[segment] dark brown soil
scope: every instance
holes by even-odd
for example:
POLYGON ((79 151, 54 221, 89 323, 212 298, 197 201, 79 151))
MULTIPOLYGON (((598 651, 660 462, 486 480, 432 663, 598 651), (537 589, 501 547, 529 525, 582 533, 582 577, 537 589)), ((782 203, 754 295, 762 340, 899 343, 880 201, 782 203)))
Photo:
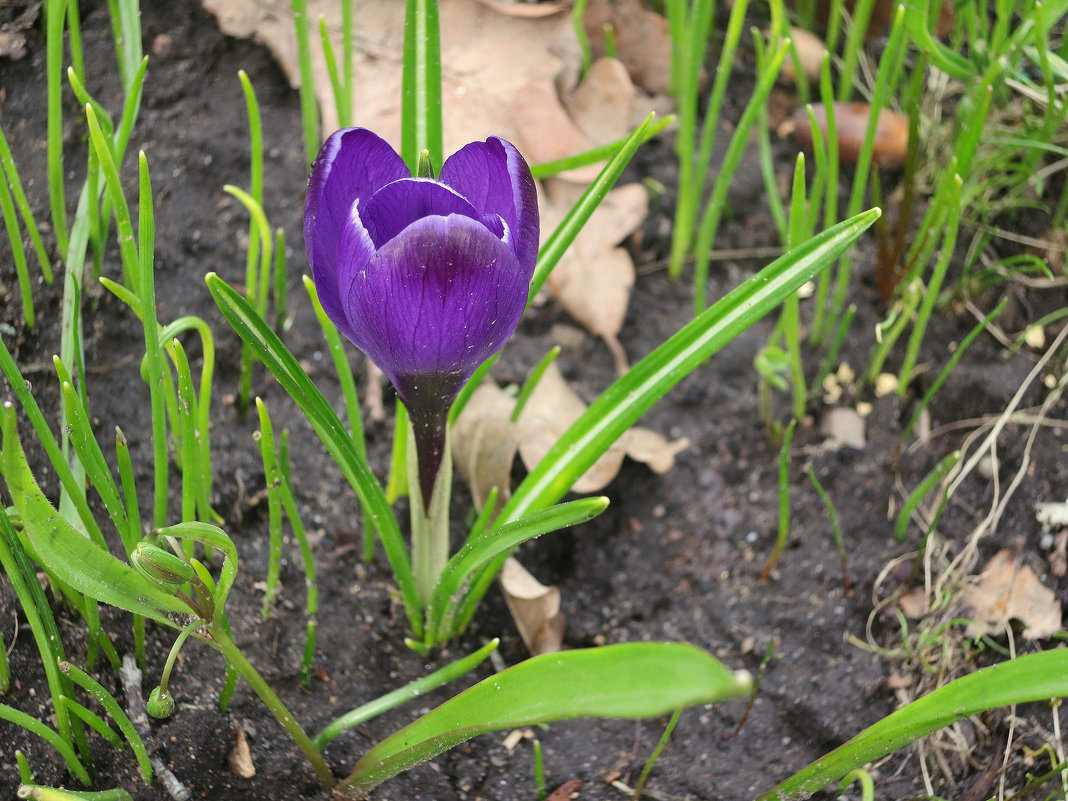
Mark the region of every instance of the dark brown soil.
MULTIPOLYGON (((914 525, 902 544, 891 536, 902 487, 910 489, 972 429, 950 432, 901 457, 896 447, 915 400, 879 399, 868 419, 864 450, 822 448, 818 425, 803 420, 796 435, 790 473, 791 524, 788 548, 771 580, 757 580, 778 528, 778 451, 758 420, 753 356, 771 331, 765 320, 694 373, 647 415, 643 424, 692 443, 665 477, 629 462, 611 488, 609 512, 579 529, 549 535, 522 549, 523 561, 544 581, 562 587, 570 647, 638 640, 682 640, 710 650, 729 665, 756 671, 770 642, 775 647, 752 711, 738 736, 728 739, 745 711, 744 702, 687 710, 650 778, 656 798, 750 800, 895 708, 895 693, 886 682, 898 665, 846 641, 851 634, 864 640, 875 578, 892 559, 917 549, 920 534, 914 525), (802 468, 810 461, 836 505, 847 552, 852 596, 846 596, 826 510, 802 468)), ((320 600, 316 679, 308 693, 297 682, 305 622, 302 572, 295 544, 288 545, 282 600, 272 621, 259 620, 267 538, 262 469, 250 422, 219 398, 237 391, 239 342, 218 314, 202 280, 212 270, 231 283, 243 282, 245 213, 221 186, 248 184, 247 125, 237 71, 250 74, 262 107, 266 154, 266 210, 288 235, 292 315, 286 341, 332 401, 340 403, 337 383, 298 278, 305 269, 300 221, 305 179, 297 97, 263 48, 218 34, 211 18, 190 0, 143 4, 146 53, 161 34, 171 43, 152 57, 141 116, 130 146, 147 152, 154 182, 157 228, 157 292, 161 322, 192 313, 209 319, 219 347, 212 433, 216 475, 216 502, 241 553, 242 568, 228 608, 237 641, 309 731, 499 635, 505 663, 519 662, 525 653, 496 589, 489 594, 464 639, 426 660, 409 651, 383 554, 366 566, 358 558, 358 506, 333 462, 273 379, 258 368, 253 390, 268 402, 277 428, 290 427, 301 511, 317 542, 320 600)), ((197 798, 231 801, 325 798, 312 772, 270 715, 244 684, 226 715, 217 711, 224 664, 208 647, 187 645, 171 682, 178 711, 153 727, 150 745, 197 798), (226 766, 237 723, 247 733, 257 775, 239 779, 226 766)), ((136 464, 151 465, 147 393, 138 376, 142 329, 133 314, 109 294, 90 286, 84 315, 91 415, 103 441, 116 423, 129 435, 136 464)), ((374 798, 509 801, 536 798, 530 740, 508 750, 503 734, 483 736, 381 786, 374 798)), ((539 730, 550 787, 579 778, 582 799, 626 799, 606 778, 634 782, 666 722, 573 721, 539 730)), ((2 121, 35 208, 46 218, 44 39, 32 29, 26 59, 0 62, 2 121)), ((646 354, 691 317, 691 289, 655 267, 671 207, 663 202, 636 247, 640 274, 621 341, 633 361, 646 354)), ((1068 582, 1050 575, 1032 504, 1068 495, 1068 477, 1058 428, 1039 436, 1026 476, 995 533, 982 544, 981 557, 1014 546, 1064 600, 1068 582)), ((1026 354, 1006 359, 1004 348, 985 336, 978 340, 931 405, 933 426, 1000 412, 1034 363, 1026 354)), ((58 394, 49 358, 58 349, 59 284, 35 290, 41 326, 22 331, 13 269, 4 249, 0 258, 4 335, 47 414, 55 415, 58 394)), ((20 614, 9 585, 0 582, 0 632, 11 653, 13 685, 2 701, 48 720, 49 709, 37 651, 25 627, 12 639, 20 614)), ((776 239, 754 162, 745 164, 717 247, 773 247, 776 239)), ((338 739, 326 752, 340 776, 374 743, 491 669, 487 664, 456 685, 387 714, 338 739)), ((0 798, 12 798, 17 784, 14 750, 24 750, 41 784, 74 786, 56 753, 20 728, 0 722, 0 798)), ((533 311, 494 369, 500 381, 518 381, 554 342, 554 325, 576 326, 552 303, 533 311)), ((83 11, 90 90, 110 109, 118 97, 107 8, 96 2, 83 11)), ((565 373, 590 398, 613 380, 611 358, 603 343, 583 335, 559 357, 565 373)), ((961 546, 992 503, 993 482, 971 474, 938 527, 948 542, 961 546)), ((132 756, 96 741, 97 788, 123 787, 145 801, 168 797, 162 786, 143 787, 132 756)), ((859 371, 886 308, 863 276, 852 294, 859 311, 842 358, 859 371)), ((916 755, 906 749, 876 771, 879 798, 905 798, 924 793, 916 755)), ((938 316, 922 351, 935 374, 974 322, 970 317, 938 316)), ((979 736, 971 747, 970 766, 934 782, 938 795, 961 799, 992 757, 991 739, 979 736)), ((66 105, 71 196, 80 188, 86 143, 75 102, 66 105)), ((632 169, 673 186, 672 150, 668 141, 652 144, 632 169)), ((708 296, 718 297, 764 264, 739 259, 716 267, 708 296)), ((1024 428, 1010 425, 998 451, 1003 483, 1021 464, 1024 428)), ((57 605, 69 658, 84 664, 85 634, 73 613, 57 605)), ((151 630, 146 693, 158 678, 171 633, 151 630)), ((109 613, 104 620, 120 654, 132 648, 128 617, 109 613)), ((384 470, 391 427, 370 423, 373 465, 384 470)), ((1013 776, 1020 776, 1023 746, 1038 747, 1043 738, 1024 724, 1012 744, 1013 776)), ((58 489, 39 448, 28 451, 50 496, 58 489)), ((102 663, 95 675, 124 702, 114 671, 102 663)), ((891 617, 875 620, 875 631, 889 644, 897 628, 891 617)), ((857 272, 870 275, 871 239, 861 244, 857 272)), ((466 493, 457 486, 455 519, 466 514, 466 493)), ((1038 381, 1021 406, 1040 403, 1043 391, 1038 381)), ((118 274, 118 253, 110 252, 104 273, 118 274)), ((1019 328, 1038 311, 1021 303, 1019 328)), ((783 142, 776 155, 788 165, 794 150, 783 142)), ((1036 710, 1037 725, 1050 729, 1048 711, 1036 710)))

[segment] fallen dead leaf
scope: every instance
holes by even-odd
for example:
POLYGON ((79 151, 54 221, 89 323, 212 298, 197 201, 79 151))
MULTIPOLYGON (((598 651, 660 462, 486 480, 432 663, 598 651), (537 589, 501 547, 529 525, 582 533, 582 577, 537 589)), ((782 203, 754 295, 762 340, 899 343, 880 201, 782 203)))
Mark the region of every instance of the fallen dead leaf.
POLYGON ((1044 586, 1030 566, 1018 563, 1009 549, 1001 549, 985 566, 977 582, 966 587, 960 599, 964 615, 971 620, 966 633, 972 637, 990 633, 998 633, 1010 619, 1020 620, 1025 626, 1023 634, 1025 639, 1041 639, 1061 631, 1062 617, 1060 605, 1053 591, 1044 586))
MULTIPOLYGON (((790 32, 790 36, 797 50, 802 71, 810 82, 818 80, 821 72, 823 60, 827 50, 825 43, 818 35, 793 25, 790 32)), ((782 67, 781 73, 782 77, 791 82, 796 83, 797 79, 796 68, 793 58, 788 56, 782 67)))
MULTIPOLYGON (((648 192, 638 183, 615 188, 609 193, 549 276, 548 284, 553 294, 571 315, 592 333, 603 338, 612 353, 618 374, 627 370, 627 359, 618 338, 626 313, 635 278, 635 271, 630 255, 618 244, 639 227, 648 211, 648 192)), ((559 181, 549 181, 547 187, 551 206, 546 211, 550 223, 545 230, 551 230, 577 197, 578 189, 559 181)))
MULTIPOLYGON (((519 453, 526 467, 532 469, 566 430, 588 408, 582 399, 568 387, 555 362, 545 372, 532 393, 520 417, 519 453)), ((647 464, 657 472, 662 473, 672 468, 676 454, 688 446, 689 442, 684 438, 672 442, 656 432, 639 428, 632 428, 621 436, 617 441, 572 487, 573 492, 586 493, 598 491, 608 485, 618 473, 625 455, 647 464)))
POLYGON ((481 510, 491 490, 495 487, 499 490, 498 505, 502 505, 510 496, 510 478, 513 461, 518 448, 519 426, 510 419, 516 399, 506 394, 491 382, 485 382, 477 388, 458 417, 451 432, 452 451, 455 465, 470 487, 475 507, 481 510))
POLYGON ((552 15, 569 8, 570 3, 560 2, 546 2, 530 3, 508 2, 501 0, 478 0, 483 4, 504 15, 525 18, 532 18, 552 15))
POLYGON ((910 619, 920 619, 928 612, 928 606, 925 593, 921 590, 915 590, 904 594, 899 598, 897 602, 900 609, 905 616, 910 619))
POLYGON ((605 55, 605 25, 611 25, 615 38, 617 56, 626 67, 634 83, 650 94, 659 95, 668 93, 670 81, 672 44, 666 18, 646 8, 640 0, 591 0, 587 6, 583 20, 594 53, 598 56, 605 55))
MULTIPOLYGON (((555 363, 547 369, 531 394, 517 424, 509 420, 516 401, 491 382, 486 382, 475 391, 456 421, 452 431, 453 462, 471 487, 476 506, 481 507, 493 487, 498 487, 501 501, 509 497, 511 468, 517 449, 527 469, 532 469, 566 430, 588 407, 568 386, 555 363)), ((686 437, 672 441, 649 429, 634 427, 626 432, 572 487, 573 492, 586 493, 598 491, 608 485, 618 473, 625 456, 644 463, 660 475, 673 468, 675 456, 690 444, 686 437)))
POLYGON ((25 36, 21 32, 15 31, 0 31, 0 57, 10 58, 12 60, 19 60, 27 54, 25 36))
POLYGON ((502 568, 500 581, 507 605, 519 632, 531 655, 556 652, 561 649, 566 620, 560 609, 560 593, 557 587, 543 585, 513 557, 509 557, 502 568))
POLYGON ((821 431, 828 439, 827 445, 833 449, 850 448, 857 450, 863 450, 866 446, 865 423, 863 417, 853 409, 846 407, 831 407, 824 413, 821 424, 821 431))
MULTIPOLYGON (((498 7, 475 0, 440 0, 439 11, 443 73, 443 117, 446 153, 451 153, 468 142, 496 134, 517 142, 519 130, 512 113, 513 102, 528 84, 539 83, 550 87, 568 62, 578 63, 578 49, 567 13, 533 18, 503 15, 498 7)), ((373 129, 394 145, 399 144, 400 120, 401 55, 403 46, 403 4, 392 0, 360 0, 358 11, 358 34, 355 38, 354 110, 356 123, 373 129)), ((269 48, 294 88, 300 83, 296 41, 289 0, 202 0, 204 7, 217 17, 221 30, 230 35, 258 40, 269 48)), ((334 98, 318 36, 312 31, 312 64, 324 132, 337 128, 334 98)), ((308 0, 308 14, 313 22, 323 15, 336 53, 341 49, 340 5, 332 0, 308 0)), ((554 92, 544 97, 559 105, 554 92)))
POLYGON ((1049 557, 1050 568, 1053 575, 1057 577, 1064 577, 1068 572, 1068 530, 1063 530, 1054 537, 1054 547, 1049 557))
POLYGON ((572 779, 563 783, 547 796, 546 801, 569 801, 573 796, 578 794, 578 791, 582 784, 580 780, 572 779))
POLYGON ((228 766, 234 775, 247 779, 254 777, 256 772, 251 756, 250 750, 245 733, 240 725, 235 723, 233 727, 235 736, 235 741, 227 756, 228 766))
POLYGON ((605 144, 626 136, 632 130, 637 100, 637 92, 623 64, 618 59, 603 57, 594 61, 581 84, 562 99, 569 115, 581 132, 595 145, 605 144))

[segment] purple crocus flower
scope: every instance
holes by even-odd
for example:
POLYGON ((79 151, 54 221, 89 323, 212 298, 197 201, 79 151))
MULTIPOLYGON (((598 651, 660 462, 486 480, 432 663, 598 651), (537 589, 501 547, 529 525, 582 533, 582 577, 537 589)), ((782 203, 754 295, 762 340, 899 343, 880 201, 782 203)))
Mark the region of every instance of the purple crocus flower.
POLYGON ((375 362, 391 380, 410 413, 416 439, 421 491, 428 505, 443 452, 448 408, 475 369, 512 335, 524 310, 538 251, 539 221, 535 186, 526 162, 512 145, 499 137, 469 144, 446 160, 437 179, 413 178, 399 155, 381 138, 364 128, 347 128, 330 135, 312 167, 306 201, 304 229, 307 252, 321 304, 338 329, 375 362))

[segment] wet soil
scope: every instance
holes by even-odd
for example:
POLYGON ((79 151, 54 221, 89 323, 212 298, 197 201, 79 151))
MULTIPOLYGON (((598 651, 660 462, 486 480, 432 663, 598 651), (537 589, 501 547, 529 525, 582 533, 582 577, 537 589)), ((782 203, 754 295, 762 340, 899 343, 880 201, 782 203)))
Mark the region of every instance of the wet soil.
MULTIPOLYGON (((899 438, 917 399, 877 398, 866 421, 865 447, 827 447, 816 418, 799 423, 789 471, 790 527, 786 552, 769 580, 758 578, 779 528, 778 450, 759 422, 753 357, 772 331, 767 319, 689 376, 645 417, 643 425, 692 442, 666 476, 629 462, 609 489, 609 512, 580 528, 549 535, 521 549, 524 563, 543 581, 561 586, 569 647, 639 640, 683 640, 710 650, 730 666, 756 671, 773 645, 757 698, 739 733, 745 702, 686 710, 650 779, 651 797, 741 801, 754 797, 888 713, 920 674, 847 639, 865 639, 876 579, 891 561, 915 552, 921 537, 915 525, 902 543, 891 536, 902 497, 975 427, 948 428, 922 446, 899 451, 899 438), (804 470, 809 463, 834 502, 848 559, 848 595, 826 510, 804 470)), ((308 731, 499 636, 504 663, 521 661, 525 650, 494 588, 462 640, 425 659, 404 647, 405 625, 381 548, 370 565, 360 562, 358 506, 338 470, 279 386, 260 367, 253 390, 267 401, 277 429, 289 428, 299 504, 315 544, 320 604, 314 683, 308 692, 297 681, 305 628, 303 576, 296 544, 288 542, 281 600, 272 620, 259 618, 268 548, 262 470, 253 424, 225 400, 237 390, 239 343, 215 309, 202 278, 210 270, 234 285, 243 282, 247 216, 221 187, 248 184, 247 124, 237 70, 249 73, 262 106, 266 157, 265 208, 289 239, 290 324, 284 339, 333 403, 341 404, 337 382, 299 279, 305 268, 300 220, 305 182, 298 99, 264 49, 219 34, 211 17, 188 0, 143 4, 144 47, 152 56, 141 114, 129 151, 145 150, 152 171, 157 229, 156 281, 161 322, 191 313, 207 318, 217 335, 216 400, 212 411, 216 509, 224 516, 243 563, 227 609, 237 641, 308 731)), ((153 722, 149 746, 198 799, 230 800, 327 798, 295 748, 250 690, 241 684, 227 714, 217 711, 224 666, 214 651, 195 643, 185 647, 171 683, 179 707, 169 720, 153 722), (237 726, 247 735, 256 776, 239 779, 227 765, 237 726)), ((85 310, 87 382, 97 432, 123 426, 138 465, 151 465, 147 392, 138 375, 142 329, 133 314, 110 294, 89 285, 85 310)), ((539 729, 550 788, 577 778, 583 800, 627 798, 610 780, 633 784, 667 721, 572 721, 539 729)), ((502 733, 483 736, 381 786, 374 799, 535 799, 531 740, 507 747, 502 733)), ((635 362, 691 318, 691 288, 668 278, 661 265, 672 208, 662 198, 633 244, 640 272, 621 342, 635 362)), ((1060 430, 1039 436, 1023 479, 996 531, 980 544, 981 559, 1010 546, 1065 600, 1068 582, 1049 573, 1048 543, 1031 509, 1036 501, 1064 499, 1068 482, 1060 430)), ((46 219, 44 39, 31 29, 25 59, 0 64, 2 121, 39 219, 46 219)), ((493 370, 498 382, 518 382, 563 332, 562 370, 589 400, 613 380, 612 355, 550 302, 533 310, 493 370)), ((999 413, 1035 364, 1033 353, 1006 357, 1004 347, 985 335, 977 341, 930 405, 932 427, 999 413)), ((35 287, 41 326, 23 330, 11 263, 5 249, 0 259, 4 336, 50 420, 56 419, 58 393, 49 358, 57 349, 61 286, 35 287)), ((3 702, 47 720, 50 712, 37 652, 8 584, 0 582, 0 631, 11 658, 13 683, 3 702)), ((717 247, 745 249, 777 245, 754 160, 744 164, 717 247)), ((339 776, 378 740, 492 669, 487 663, 468 678, 372 721, 334 741, 325 754, 339 776)), ((0 797, 12 798, 17 781, 13 751, 23 750, 42 784, 75 786, 56 753, 20 728, 0 721, 0 797)), ((852 300, 859 310, 841 359, 860 370, 886 308, 869 283, 874 243, 867 237, 859 247, 852 300)), ((109 21, 103 4, 88 4, 83 12, 90 91, 108 108, 118 107, 109 21)), ((933 769, 934 790, 945 798, 990 797, 981 772, 994 757, 992 738, 973 726, 964 761, 952 757, 949 777, 933 769)), ((962 547, 995 498, 994 482, 973 472, 948 507, 937 530, 952 552, 962 547)), ((116 752, 96 739, 97 788, 122 787, 144 801, 169 798, 162 785, 143 786, 130 752, 116 752)), ((924 793, 918 757, 908 748, 876 767, 878 798, 905 799, 924 793)), ((934 319, 921 356, 932 370, 917 386, 922 391, 975 321, 966 314, 944 313, 934 319)), ((81 186, 87 136, 72 97, 65 106, 70 196, 81 186)), ((1050 714, 1040 707, 1023 713, 1008 762, 1017 778, 1025 765, 1023 747, 1040 747, 1050 714)), ((648 146, 630 172, 674 186, 673 152, 668 139, 648 146)), ((719 297, 767 261, 739 258, 715 264, 708 297, 719 297)), ((997 451, 1001 481, 1007 482, 1022 465, 1025 427, 1010 423, 997 451)), ((55 605, 69 659, 85 664, 85 630, 71 610, 55 605)), ((146 693, 157 680, 172 634, 151 628, 146 693)), ((384 471, 391 428, 388 421, 367 423, 373 465, 384 471)), ((106 611, 104 621, 120 654, 132 650, 128 617, 106 611)), ((1017 329, 1064 297, 1016 300, 1017 329)), ((54 499, 57 484, 39 447, 27 448, 41 483, 54 499)), ((892 613, 875 617, 872 630, 883 644, 901 643, 892 613)), ((967 671, 998 657, 974 648, 953 670, 967 671)), ((115 673, 103 662, 94 674, 125 703, 115 673)), ((739 114, 752 68, 739 64, 740 93, 729 114, 739 114)), ((880 598, 909 579, 900 568, 880 587, 880 598)), ((776 156, 786 171, 795 153, 789 143, 776 143, 776 156)), ((1040 404, 1046 390, 1035 381, 1020 408, 1040 404)), ((468 495, 456 487, 454 517, 463 520, 468 495)), ((111 248, 103 272, 118 276, 118 254, 111 248)), ((814 374, 821 354, 813 352, 806 368, 814 374)), ((776 398, 776 414, 787 416, 785 398, 776 398)), ((128 157, 124 175, 132 187, 135 176, 128 157)), ((984 310, 998 298, 976 298, 984 310)))

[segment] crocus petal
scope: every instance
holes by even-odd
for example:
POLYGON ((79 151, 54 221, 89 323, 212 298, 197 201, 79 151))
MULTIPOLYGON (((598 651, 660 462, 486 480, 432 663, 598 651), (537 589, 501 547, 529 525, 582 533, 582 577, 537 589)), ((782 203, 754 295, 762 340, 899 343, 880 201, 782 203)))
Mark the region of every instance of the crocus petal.
POLYGON ((529 277, 533 274, 539 246, 539 217, 535 185, 528 166, 515 147, 503 139, 492 137, 486 141, 468 144, 447 159, 442 168, 439 180, 460 192, 481 214, 496 214, 502 218, 509 232, 513 251, 529 277))
POLYGON ((331 314, 329 309, 324 308, 340 331, 351 341, 358 343, 358 333, 352 327, 347 316, 343 299, 348 297, 353 282, 366 268, 375 252, 375 248, 367 231, 362 222, 360 211, 361 203, 358 199, 352 204, 349 215, 342 227, 337 250, 337 271, 331 276, 314 276, 321 303, 323 292, 321 286, 328 282, 334 289, 333 297, 338 309, 338 315, 331 314))
POLYGON ((374 194, 365 205, 361 205, 360 218, 376 248, 383 246, 411 224, 422 218, 434 215, 445 217, 454 213, 478 220, 479 215, 474 206, 455 190, 436 181, 422 178, 410 178, 389 183, 374 194))
POLYGON ((337 251, 340 232, 348 220, 354 201, 367 199, 383 185, 411 175, 402 160, 384 140, 366 129, 349 128, 337 131, 329 137, 322 147, 312 169, 306 199, 304 223, 306 250, 321 303, 330 318, 338 323, 344 317, 337 286, 337 251))
MULTIPOLYGON (((447 405, 478 365, 502 346, 515 329, 525 306, 529 277, 509 247, 479 222, 455 213, 447 217, 433 216, 418 220, 377 251, 354 279, 344 300, 351 329, 359 334, 352 341, 385 371, 408 406, 447 405)), ((349 246, 343 241, 356 232, 348 227, 342 231, 343 251, 349 246)))

